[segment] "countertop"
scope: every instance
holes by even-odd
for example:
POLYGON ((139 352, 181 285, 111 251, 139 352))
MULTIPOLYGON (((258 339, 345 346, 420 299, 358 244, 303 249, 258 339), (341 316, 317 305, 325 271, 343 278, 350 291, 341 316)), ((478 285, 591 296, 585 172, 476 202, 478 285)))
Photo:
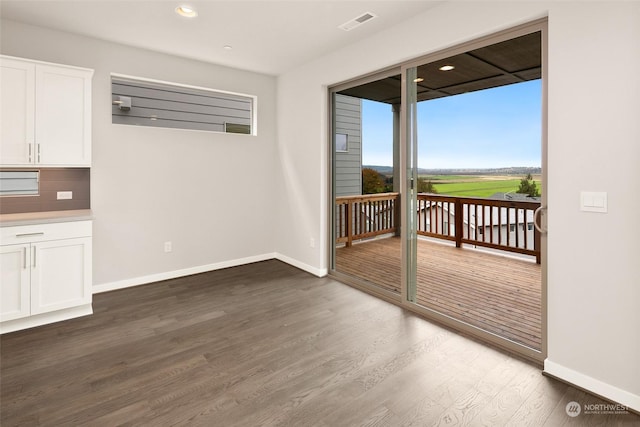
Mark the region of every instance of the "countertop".
POLYGON ((0 227, 28 225, 52 223, 91 220, 93 219, 93 215, 91 209, 84 209, 82 210, 74 210, 54 211, 30 213, 4 214, 0 214, 0 227))

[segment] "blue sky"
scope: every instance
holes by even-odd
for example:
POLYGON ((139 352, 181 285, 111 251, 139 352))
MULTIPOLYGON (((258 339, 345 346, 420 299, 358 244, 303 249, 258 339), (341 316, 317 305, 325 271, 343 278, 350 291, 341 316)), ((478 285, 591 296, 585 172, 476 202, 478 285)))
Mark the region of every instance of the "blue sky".
MULTIPOLYGON (((541 166, 541 80, 533 81, 422 102, 418 104, 418 168, 491 168, 515 166, 541 166)), ((363 164, 392 166, 392 114, 390 105, 363 100, 362 126, 363 134, 363 164)))

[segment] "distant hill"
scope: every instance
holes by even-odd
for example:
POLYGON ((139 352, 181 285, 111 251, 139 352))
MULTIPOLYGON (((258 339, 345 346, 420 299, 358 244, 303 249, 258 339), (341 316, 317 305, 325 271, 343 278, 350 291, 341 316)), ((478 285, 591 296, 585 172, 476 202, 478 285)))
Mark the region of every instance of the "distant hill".
MULTIPOLYGON (((504 168, 472 168, 450 169, 428 169, 418 168, 418 174, 421 175, 522 175, 531 174, 533 175, 542 173, 541 167, 506 167, 504 168)), ((363 165, 363 168, 370 168, 375 170, 384 175, 393 175, 393 167, 389 166, 363 165)))

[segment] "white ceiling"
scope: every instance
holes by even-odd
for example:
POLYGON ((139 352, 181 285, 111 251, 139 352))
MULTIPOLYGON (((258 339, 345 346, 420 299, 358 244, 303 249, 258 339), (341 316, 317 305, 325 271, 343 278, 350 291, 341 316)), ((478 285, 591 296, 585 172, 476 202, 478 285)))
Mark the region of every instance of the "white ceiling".
POLYGON ((272 0, 184 0, 81 0, 69 1, 47 0, 2 0, 0 11, 2 18, 84 35, 223 65, 274 75, 280 74, 312 59, 369 36, 409 18, 434 6, 440 2, 431 0, 341 1, 295 0, 280 1, 272 0), (374 12, 378 17, 347 33, 337 27, 365 12, 374 12), (182 3, 196 8, 199 16, 193 19, 178 16, 173 10, 182 3), (225 45, 233 46, 231 50, 224 49, 225 45))

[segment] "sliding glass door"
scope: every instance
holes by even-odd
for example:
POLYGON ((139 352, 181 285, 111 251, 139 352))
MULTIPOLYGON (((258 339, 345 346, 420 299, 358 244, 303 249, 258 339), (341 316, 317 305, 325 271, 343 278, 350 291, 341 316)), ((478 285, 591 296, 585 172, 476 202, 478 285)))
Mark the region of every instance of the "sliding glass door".
POLYGON ((331 271, 336 277, 391 300, 425 316, 537 360, 544 358, 545 232, 540 226, 540 214, 546 206, 544 96, 544 22, 539 22, 405 64, 399 69, 332 89, 332 230, 331 271))
POLYGON ((415 255, 415 286, 409 286, 407 300, 441 320, 455 322, 469 330, 477 330, 504 341, 537 352, 542 351, 542 277, 540 235, 534 224, 536 210, 541 207, 542 141, 542 71, 541 30, 454 53, 407 68, 408 167, 414 172, 411 182, 417 194, 410 208, 415 220, 418 242, 415 255))

